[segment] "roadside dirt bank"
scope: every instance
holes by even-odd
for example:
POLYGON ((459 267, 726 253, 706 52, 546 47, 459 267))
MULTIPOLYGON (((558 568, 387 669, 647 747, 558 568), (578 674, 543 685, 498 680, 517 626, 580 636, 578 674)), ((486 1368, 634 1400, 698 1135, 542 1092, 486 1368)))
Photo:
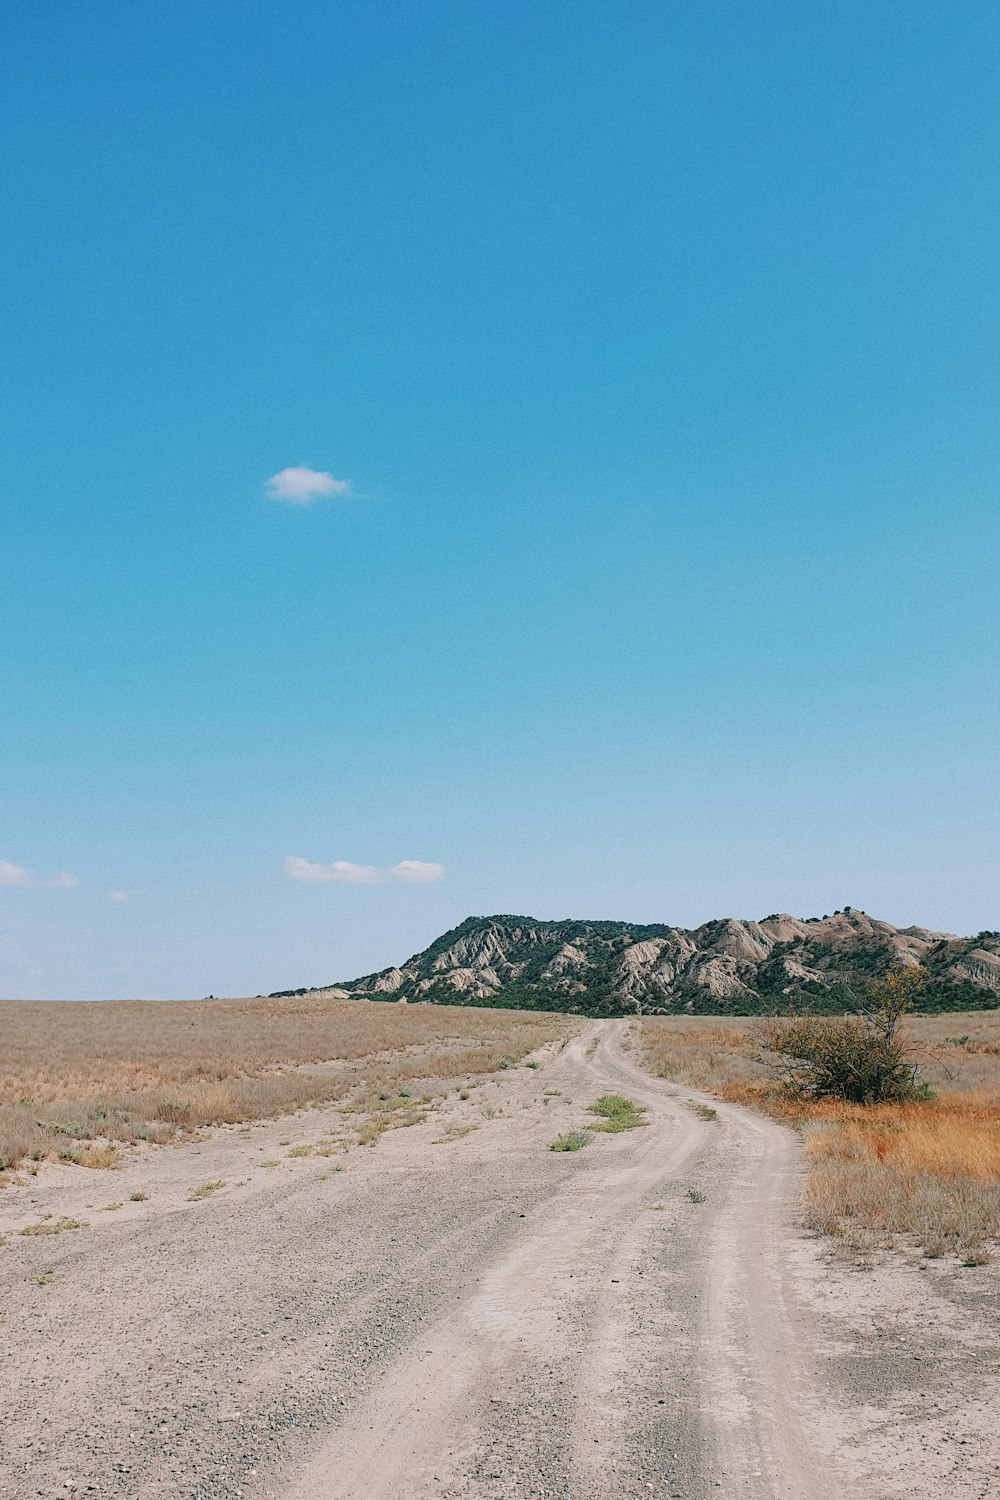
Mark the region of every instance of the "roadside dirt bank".
POLYGON ((538 1068, 514 1068, 370 1148, 338 1149, 349 1127, 336 1109, 214 1133, 185 1147, 141 1150, 117 1173, 52 1167, 0 1196, 0 1497, 88 1495, 115 1500, 366 1500, 681 1497, 685 1500, 893 1500, 904 1496, 979 1499, 1000 1491, 1000 1426, 995 1419, 998 1271, 895 1258, 865 1271, 839 1264, 795 1226, 800 1162, 795 1136, 768 1120, 652 1078, 633 1062, 624 1022, 599 1022, 537 1055, 538 1068), (578 1153, 550 1153, 552 1138, 592 1120, 585 1108, 603 1092, 623 1093, 647 1109, 643 1129, 595 1137, 578 1153), (20 1230, 66 1218, 86 1227, 24 1236, 20 1230))

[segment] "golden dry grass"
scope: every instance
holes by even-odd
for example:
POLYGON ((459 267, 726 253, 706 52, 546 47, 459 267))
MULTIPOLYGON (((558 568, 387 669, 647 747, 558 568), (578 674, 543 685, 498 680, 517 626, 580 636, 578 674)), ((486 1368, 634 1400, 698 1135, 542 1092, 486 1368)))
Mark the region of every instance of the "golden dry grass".
POLYGON ((902 1029, 936 1095, 927 1102, 863 1107, 832 1100, 808 1101, 789 1096, 756 1051, 753 1020, 664 1017, 643 1020, 640 1041, 646 1064, 654 1072, 765 1112, 802 1130, 807 1158, 806 1215, 809 1225, 858 1249, 888 1245, 899 1236, 913 1237, 928 1256, 954 1252, 971 1263, 983 1258, 990 1243, 1000 1240, 1000 1011, 909 1018, 902 1029))
POLYGON ((409 1085, 420 1081, 439 1091, 453 1082, 493 1071, 553 1039, 569 1036, 579 1024, 561 1016, 470 1008, 333 1001, 298 995, 290 998, 184 1002, 0 1002, 0 1169, 52 1156, 90 1166, 113 1165, 116 1142, 161 1141, 199 1126, 273 1117, 310 1104, 337 1102, 360 1110, 407 1111, 409 1085))

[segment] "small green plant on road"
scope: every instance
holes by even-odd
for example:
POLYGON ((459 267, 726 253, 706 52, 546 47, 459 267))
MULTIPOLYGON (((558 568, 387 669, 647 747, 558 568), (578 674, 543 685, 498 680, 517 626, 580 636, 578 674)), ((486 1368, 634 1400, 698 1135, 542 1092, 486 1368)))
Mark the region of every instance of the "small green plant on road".
POLYGON ((590 1113, 601 1117, 602 1122, 591 1127, 592 1130, 610 1133, 618 1133, 636 1128, 646 1123, 642 1117, 645 1112, 644 1108, 619 1095, 608 1094, 600 1097, 590 1108, 590 1113))
POLYGON ((559 1135, 550 1145, 549 1150, 559 1152, 574 1152, 583 1149, 590 1141, 590 1136, 587 1131, 578 1130, 559 1135))
POLYGON ((189 1201, 199 1201, 206 1198, 225 1187, 225 1182, 221 1180, 217 1180, 193 1187, 188 1192, 187 1197, 189 1201))
POLYGON ((18 1232, 23 1236, 33 1236, 52 1235, 71 1230, 76 1230, 87 1227, 85 1221, 81 1221, 68 1217, 63 1217, 51 1222, 43 1222, 27 1226, 18 1232))

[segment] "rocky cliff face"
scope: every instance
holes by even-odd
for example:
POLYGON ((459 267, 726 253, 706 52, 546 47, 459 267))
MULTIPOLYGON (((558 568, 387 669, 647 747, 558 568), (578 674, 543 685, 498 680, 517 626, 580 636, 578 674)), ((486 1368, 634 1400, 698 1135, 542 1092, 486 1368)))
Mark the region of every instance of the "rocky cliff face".
POLYGON ((829 917, 804 919, 778 913, 758 921, 718 919, 693 930, 619 922, 541 921, 519 916, 471 917, 402 965, 337 986, 337 992, 361 998, 555 1009, 599 1015, 634 1012, 745 1013, 794 1003, 841 1007, 893 962, 923 965, 928 977, 919 1005, 928 1009, 992 1008, 1000 1005, 1000 932, 962 938, 917 927, 900 929, 848 908, 829 917))

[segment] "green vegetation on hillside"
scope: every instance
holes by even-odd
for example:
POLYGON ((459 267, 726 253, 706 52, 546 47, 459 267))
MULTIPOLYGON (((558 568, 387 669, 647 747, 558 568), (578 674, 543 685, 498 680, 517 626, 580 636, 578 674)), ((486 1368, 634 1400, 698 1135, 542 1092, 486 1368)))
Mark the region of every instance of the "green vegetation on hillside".
POLYGON ((921 965, 925 981, 913 1004, 919 1012, 990 1009, 1000 1006, 1000 934, 988 930, 965 939, 915 928, 899 929, 848 906, 827 917, 798 919, 776 913, 757 922, 717 918, 696 929, 615 921, 542 921, 526 916, 469 917, 400 967, 336 986, 359 998, 610 1017, 640 1014, 760 1015, 793 1009, 831 1015, 851 1010, 871 983, 881 981, 895 963, 921 965))

